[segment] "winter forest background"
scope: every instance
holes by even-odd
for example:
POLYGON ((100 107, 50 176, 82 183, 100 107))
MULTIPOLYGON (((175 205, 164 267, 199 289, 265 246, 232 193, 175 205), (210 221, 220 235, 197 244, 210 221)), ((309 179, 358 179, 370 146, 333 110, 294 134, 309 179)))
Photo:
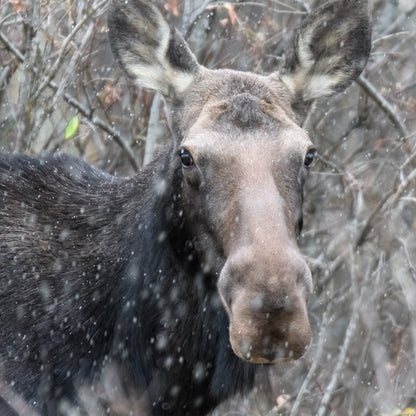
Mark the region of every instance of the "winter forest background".
MULTIPOLYGON (((341 95, 315 104, 305 125, 319 151, 305 189, 304 228, 300 244, 313 272, 315 289, 308 305, 314 330, 314 343, 304 358, 294 363, 279 364, 259 375, 256 390, 246 398, 234 398, 215 411, 214 416, 303 415, 390 415, 415 414, 416 400, 416 101, 416 4, 414 0, 373 0, 373 44, 371 57, 361 79, 341 95)), ((149 161, 157 148, 169 137, 162 99, 151 92, 131 85, 114 60, 107 41, 106 10, 109 0, 0 0, 0 152, 25 152, 36 155, 54 152, 64 152, 79 156, 104 170, 117 175, 131 175, 149 161)), ((309 10, 323 1, 301 0, 276 0, 227 2, 208 0, 167 0, 166 6, 202 64, 211 68, 227 67, 263 73, 280 68, 290 47, 294 29, 309 10)))

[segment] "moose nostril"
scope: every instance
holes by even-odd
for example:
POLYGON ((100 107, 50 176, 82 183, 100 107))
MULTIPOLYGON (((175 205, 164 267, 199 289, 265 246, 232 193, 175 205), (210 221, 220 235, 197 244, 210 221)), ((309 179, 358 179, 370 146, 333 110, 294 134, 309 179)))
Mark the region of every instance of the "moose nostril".
POLYGON ((273 341, 271 336, 269 335, 267 335, 262 338, 262 346, 265 348, 270 347, 272 345, 272 341, 273 341))
POLYGON ((292 297, 288 295, 282 295, 277 298, 274 303, 274 313, 278 312, 282 313, 283 312, 287 314, 291 314, 293 312, 294 306, 292 297))
POLYGON ((253 311, 259 311, 263 309, 264 309, 264 296, 261 294, 256 294, 250 301, 250 306, 253 311))
POLYGON ((284 313, 289 314, 293 312, 294 307, 293 302, 290 296, 286 295, 274 296, 266 296, 257 292, 250 300, 249 305, 252 312, 257 313, 265 314, 267 318, 271 318, 275 317, 278 313, 284 313))

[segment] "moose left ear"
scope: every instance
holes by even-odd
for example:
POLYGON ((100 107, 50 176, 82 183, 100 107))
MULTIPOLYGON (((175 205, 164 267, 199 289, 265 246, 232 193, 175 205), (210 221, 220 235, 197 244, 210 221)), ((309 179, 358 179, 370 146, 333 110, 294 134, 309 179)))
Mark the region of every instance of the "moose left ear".
POLYGON ((108 20, 110 42, 113 52, 121 66, 129 77, 144 87, 156 90, 166 97, 178 96, 187 90, 198 74, 200 69, 195 57, 190 50, 186 42, 178 31, 169 25, 162 2, 155 0, 112 0, 108 20))
POLYGON ((303 107, 312 100, 330 95, 343 90, 358 78, 365 66, 371 50, 371 31, 369 7, 368 0, 335 0, 327 3, 313 11, 303 22, 296 35, 294 50, 280 76, 286 86, 292 94, 294 107, 303 107))

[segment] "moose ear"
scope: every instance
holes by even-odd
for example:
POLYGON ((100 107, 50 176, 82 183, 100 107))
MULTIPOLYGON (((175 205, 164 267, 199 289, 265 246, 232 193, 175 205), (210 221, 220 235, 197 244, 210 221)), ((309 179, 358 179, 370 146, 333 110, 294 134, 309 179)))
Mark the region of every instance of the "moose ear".
POLYGON ((190 50, 186 42, 178 31, 170 26, 166 18, 163 8, 158 1, 150 0, 113 0, 108 16, 109 36, 112 50, 120 65, 129 76, 140 85, 160 92, 165 96, 175 96, 185 91, 192 83, 200 68, 194 56, 190 50))
POLYGON ((312 100, 330 95, 343 90, 358 78, 365 66, 370 53, 371 45, 371 29, 369 13, 369 5, 367 0, 335 0, 327 3, 313 11, 303 22, 296 35, 294 50, 281 74, 281 78, 293 96, 293 105, 301 107, 312 100))

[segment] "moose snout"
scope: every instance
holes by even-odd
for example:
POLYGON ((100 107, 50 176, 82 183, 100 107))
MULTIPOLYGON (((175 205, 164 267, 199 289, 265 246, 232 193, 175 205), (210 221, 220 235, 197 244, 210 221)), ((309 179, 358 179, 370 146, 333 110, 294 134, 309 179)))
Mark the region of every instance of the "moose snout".
MULTIPOLYGON (((291 269, 277 269, 274 275, 270 274, 270 269, 266 268, 267 273, 260 267, 255 268, 253 264, 248 267, 237 267, 234 263, 231 268, 226 266, 221 274, 218 286, 224 305, 230 320, 230 342, 234 352, 241 359, 255 363, 271 363, 281 360, 292 360, 300 358, 306 351, 312 339, 312 334, 307 311, 306 300, 310 287, 310 273, 304 261, 302 259, 291 269)), ((263 267, 266 263, 260 263, 263 267)))
POLYGON ((303 296, 295 294, 287 295, 276 294, 273 298, 269 294, 263 298, 258 294, 249 294, 244 291, 236 297, 231 307, 230 328, 230 341, 235 354, 245 360, 255 363, 272 363, 279 360, 299 359, 305 352, 311 341, 312 336, 306 308, 306 302, 303 296))

